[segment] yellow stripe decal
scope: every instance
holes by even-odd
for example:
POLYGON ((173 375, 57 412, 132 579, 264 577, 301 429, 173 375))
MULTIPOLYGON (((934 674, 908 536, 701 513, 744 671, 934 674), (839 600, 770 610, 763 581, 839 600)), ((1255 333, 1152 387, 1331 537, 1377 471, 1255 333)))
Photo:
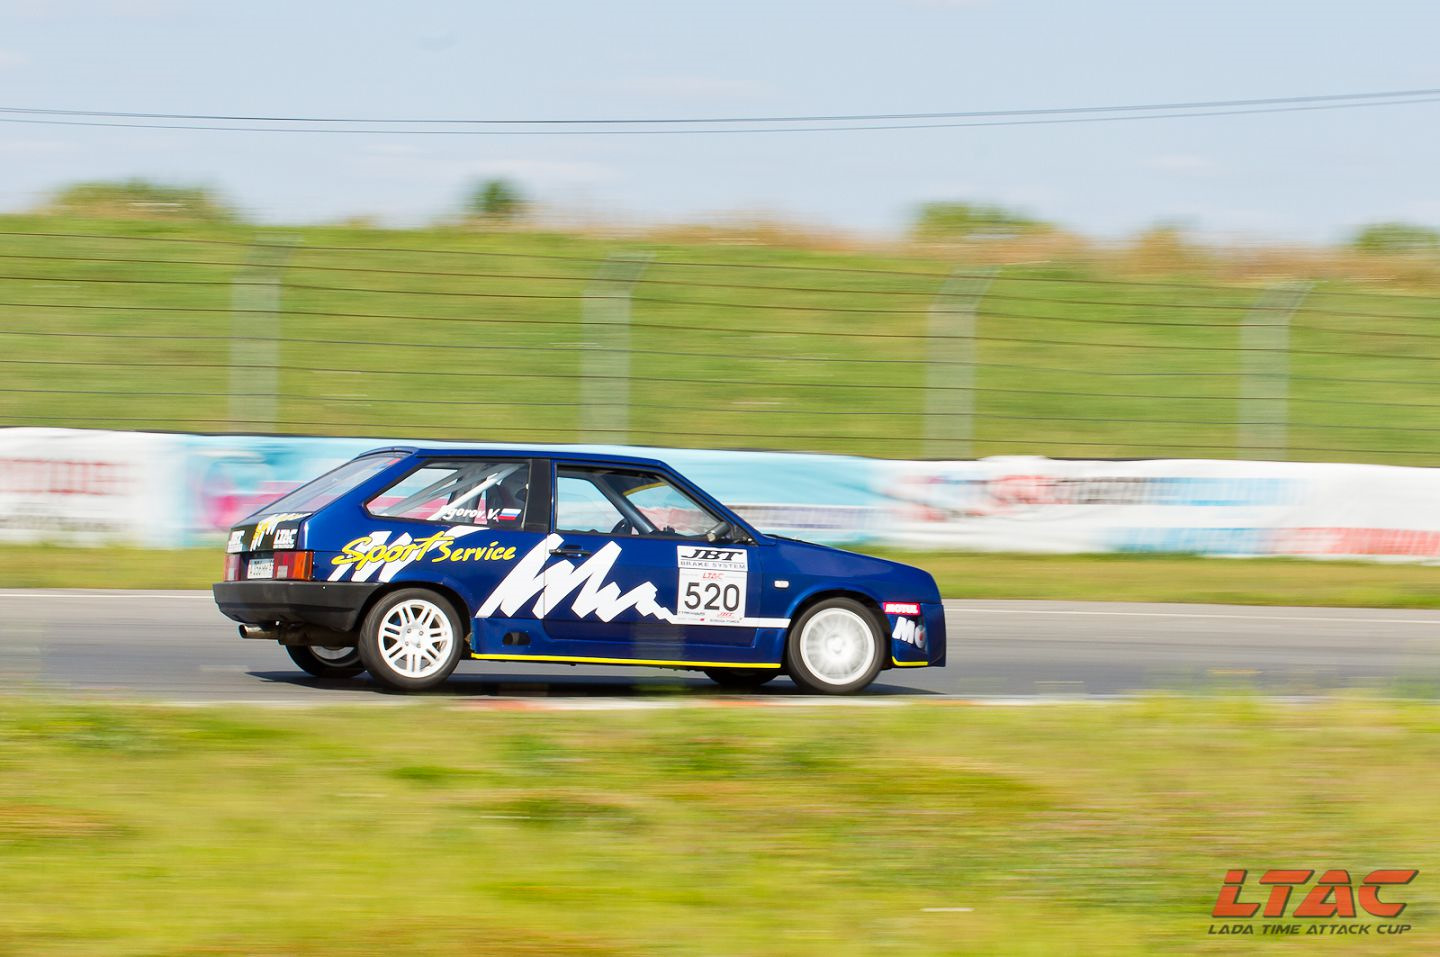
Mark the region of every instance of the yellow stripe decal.
POLYGON ((696 661, 572 656, 497 654, 472 654, 470 658, 481 660, 614 664, 669 666, 691 668, 715 668, 780 669, 779 663, 749 663, 696 661))
POLYGON ((892 656, 892 662, 895 667, 924 667, 929 666, 929 661, 900 661, 892 656))

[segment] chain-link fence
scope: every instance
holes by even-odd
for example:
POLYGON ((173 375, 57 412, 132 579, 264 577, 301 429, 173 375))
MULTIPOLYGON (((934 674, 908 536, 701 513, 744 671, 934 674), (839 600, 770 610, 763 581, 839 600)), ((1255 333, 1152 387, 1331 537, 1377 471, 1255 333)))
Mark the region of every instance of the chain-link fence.
POLYGON ((714 246, 667 247, 538 234, 384 233, 308 228, 278 237, 154 226, 62 231, 40 220, 0 228, 0 424, 449 438, 483 441, 601 442, 853 452, 882 456, 1254 457, 1431 464, 1440 430, 1440 299, 1334 282, 1246 284, 1137 281, 1105 277, 1082 265, 1034 264, 996 268, 872 256, 714 246))

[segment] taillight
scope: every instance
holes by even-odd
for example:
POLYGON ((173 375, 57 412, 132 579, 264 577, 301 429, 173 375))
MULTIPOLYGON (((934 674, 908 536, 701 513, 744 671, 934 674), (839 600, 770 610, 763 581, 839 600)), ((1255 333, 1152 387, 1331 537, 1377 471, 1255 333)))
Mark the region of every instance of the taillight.
POLYGON ((239 554, 231 554, 225 556, 224 581, 234 581, 239 580, 241 560, 239 554))
POLYGON ((310 580, 312 575, 314 553, 310 551, 276 551, 274 555, 274 579, 303 580, 310 580))

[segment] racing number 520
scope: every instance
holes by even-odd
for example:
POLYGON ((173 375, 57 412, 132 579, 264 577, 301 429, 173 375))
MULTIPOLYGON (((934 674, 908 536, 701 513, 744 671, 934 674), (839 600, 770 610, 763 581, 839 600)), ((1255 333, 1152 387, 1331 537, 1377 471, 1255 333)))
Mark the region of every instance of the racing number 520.
POLYGON ((741 596, 739 586, 734 583, 728 583, 722 586, 715 582, 707 582, 703 583, 692 581, 686 584, 683 598, 685 608, 689 610, 721 610, 733 612, 739 609, 741 596))

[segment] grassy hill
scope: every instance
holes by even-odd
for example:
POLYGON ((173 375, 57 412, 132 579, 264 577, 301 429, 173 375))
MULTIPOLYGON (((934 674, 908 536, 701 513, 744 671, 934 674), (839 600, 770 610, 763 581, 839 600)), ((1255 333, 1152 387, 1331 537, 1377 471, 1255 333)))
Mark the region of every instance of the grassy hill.
MULTIPOLYGON (((928 311, 946 279, 967 263, 905 255, 615 239, 538 232, 212 226, 0 216, 0 424, 565 441, 601 438, 660 445, 800 449, 905 457, 924 455, 925 413, 946 418, 961 408, 964 381, 946 375, 942 403, 927 407, 927 358, 951 359, 964 342, 926 340, 928 311), (615 328, 582 326, 586 295, 614 295, 616 284, 595 282, 609 259, 651 256, 631 303, 628 434, 581 432, 583 401, 620 399, 612 388, 586 393, 580 375, 624 376, 624 355, 608 349, 615 328), (279 328, 271 330, 253 307, 257 241, 292 244, 281 278, 279 328), (227 392, 270 392, 264 357, 269 337, 278 336, 277 403, 273 423, 227 392)), ((1136 282, 1085 263, 1044 262, 1005 266, 987 289, 977 328, 974 455, 1035 454, 1077 457, 1231 457, 1238 454, 1243 320, 1266 284, 1177 276, 1136 282)), ((1380 293, 1359 280, 1318 282, 1291 323, 1289 455, 1293 459, 1434 464, 1440 427, 1440 298, 1413 291, 1380 293)))

